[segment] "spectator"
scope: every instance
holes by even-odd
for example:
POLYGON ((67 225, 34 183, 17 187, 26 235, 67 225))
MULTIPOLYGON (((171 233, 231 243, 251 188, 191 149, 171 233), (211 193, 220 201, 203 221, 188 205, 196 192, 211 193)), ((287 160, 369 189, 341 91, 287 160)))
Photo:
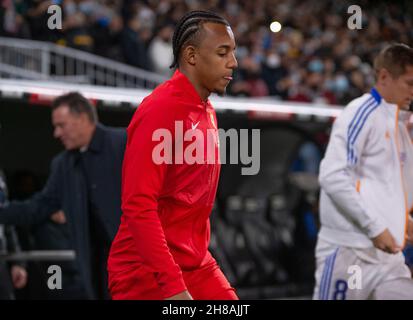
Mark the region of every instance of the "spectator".
POLYGON ((136 67, 149 70, 151 69, 148 55, 147 54, 144 41, 142 38, 140 33, 143 29, 141 23, 137 17, 138 16, 131 16, 128 20, 126 25, 122 33, 121 40, 121 44, 126 63, 127 63, 136 67))
POLYGON ((64 37, 61 43, 77 49, 93 52, 94 40, 91 35, 91 28, 90 24, 91 14, 94 8, 93 2, 89 1, 82 1, 78 2, 73 0, 64 0, 63 7, 64 19, 62 24, 63 28, 62 30, 64 37))
POLYGON ((95 23, 93 27, 94 51, 95 54, 117 61, 123 61, 123 56, 120 48, 121 38, 121 32, 123 28, 123 22, 120 16, 115 13, 110 16, 103 16, 98 19, 95 23))
POLYGON ((152 41, 149 47, 149 55, 155 72, 170 77, 172 74, 172 70, 169 68, 172 63, 173 59, 173 53, 171 39, 172 41, 173 27, 169 24, 161 27, 158 33, 152 41))
POLYGON ((25 13, 25 17, 27 20, 29 26, 31 38, 35 40, 48 41, 53 41, 57 40, 58 32, 54 30, 50 30, 47 23, 48 19, 48 15, 47 10, 50 5, 52 5, 52 1, 46 0, 28 0, 28 7, 25 13))

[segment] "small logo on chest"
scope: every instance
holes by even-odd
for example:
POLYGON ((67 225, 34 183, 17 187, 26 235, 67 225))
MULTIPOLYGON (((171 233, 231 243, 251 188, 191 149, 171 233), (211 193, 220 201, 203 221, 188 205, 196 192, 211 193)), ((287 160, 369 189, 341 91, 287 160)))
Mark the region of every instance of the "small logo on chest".
POLYGON ((194 124, 193 122, 191 125, 192 130, 195 130, 199 124, 200 122, 199 120, 198 122, 194 124))

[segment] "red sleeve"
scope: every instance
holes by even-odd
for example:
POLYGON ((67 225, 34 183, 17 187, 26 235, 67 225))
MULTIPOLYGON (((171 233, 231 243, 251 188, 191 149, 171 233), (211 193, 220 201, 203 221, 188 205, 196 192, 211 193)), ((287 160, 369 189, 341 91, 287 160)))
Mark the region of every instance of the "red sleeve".
POLYGON ((144 110, 141 104, 142 109, 137 111, 128 129, 128 140, 124 159, 122 181, 122 207, 123 213, 139 254, 148 268, 153 271, 159 286, 165 298, 169 297, 186 290, 180 267, 175 262, 168 248, 163 229, 158 216, 158 198, 166 175, 167 164, 155 164, 152 158, 152 151, 159 141, 152 141, 152 135, 155 130, 162 128, 169 129, 173 138, 174 130, 174 113, 172 106, 153 106, 146 105, 144 110))

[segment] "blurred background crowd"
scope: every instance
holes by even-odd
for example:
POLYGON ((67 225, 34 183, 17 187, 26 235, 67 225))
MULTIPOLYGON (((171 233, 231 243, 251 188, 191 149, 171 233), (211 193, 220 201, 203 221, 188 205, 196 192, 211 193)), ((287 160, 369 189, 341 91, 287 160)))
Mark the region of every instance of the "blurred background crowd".
POLYGON ((229 95, 253 97, 273 96, 283 100, 302 102, 323 102, 331 104, 344 104, 368 89, 374 81, 371 66, 372 57, 389 41, 409 43, 413 40, 412 4, 407 1, 358 1, 354 3, 342 1, 257 0, 253 1, 231 0, 186 1, 176 0, 102 0, 98 1, 84 0, 4 0, 0 6, 0 35, 48 41, 90 52, 137 67, 169 76, 172 72, 169 68, 172 58, 172 48, 171 39, 174 26, 180 17, 190 10, 201 9, 215 10, 225 16, 230 23, 236 38, 239 67, 228 91, 229 95), (48 7, 53 4, 60 5, 63 13, 62 30, 51 30, 47 27, 48 7), (346 22, 351 15, 346 11, 351 4, 358 4, 362 10, 362 30, 350 30, 346 22), (283 31, 275 33, 268 28, 273 21, 280 22, 283 31))

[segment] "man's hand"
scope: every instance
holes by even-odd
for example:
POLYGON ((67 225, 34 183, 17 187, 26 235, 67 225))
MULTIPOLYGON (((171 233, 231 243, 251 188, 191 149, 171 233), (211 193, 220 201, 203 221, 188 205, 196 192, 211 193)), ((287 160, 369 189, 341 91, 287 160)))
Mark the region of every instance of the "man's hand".
POLYGON ((408 220, 407 233, 407 243, 411 245, 413 245, 413 218, 411 217, 410 216, 408 220))
POLYGON ((59 210, 51 215, 50 218, 52 221, 58 224, 65 224, 66 222, 66 218, 64 212, 61 210, 59 210))
POLYGON ((383 232, 376 237, 372 239, 374 246, 379 249, 383 251, 388 253, 395 254, 401 251, 402 248, 397 245, 395 240, 388 229, 385 229, 383 232))
POLYGON ((11 274, 13 286, 17 289, 20 289, 26 286, 27 282, 27 278, 28 276, 26 270, 22 267, 17 265, 13 265, 11 269, 11 274))
POLYGON ((190 293, 186 290, 180 293, 165 299, 166 300, 193 300, 192 295, 191 297, 190 293))

